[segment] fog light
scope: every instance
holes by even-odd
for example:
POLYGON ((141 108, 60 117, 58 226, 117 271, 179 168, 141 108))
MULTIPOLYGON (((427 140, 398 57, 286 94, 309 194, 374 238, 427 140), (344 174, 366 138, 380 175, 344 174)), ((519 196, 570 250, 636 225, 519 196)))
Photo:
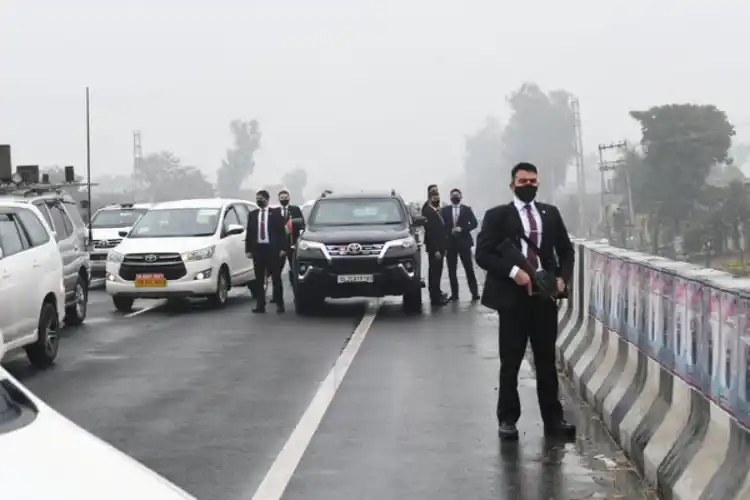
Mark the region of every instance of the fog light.
POLYGON ((404 261, 402 264, 407 271, 411 271, 413 269, 413 265, 412 261, 404 261))
POLYGON ((300 264, 299 267, 299 272, 303 274, 307 271, 308 267, 308 265, 306 264, 300 264))
POLYGON ((115 281, 115 276, 108 272, 106 272, 106 279, 109 281, 115 281))
POLYGON ((207 269, 196 274, 194 279, 197 280, 203 280, 207 279, 211 277, 212 271, 211 269, 207 269))

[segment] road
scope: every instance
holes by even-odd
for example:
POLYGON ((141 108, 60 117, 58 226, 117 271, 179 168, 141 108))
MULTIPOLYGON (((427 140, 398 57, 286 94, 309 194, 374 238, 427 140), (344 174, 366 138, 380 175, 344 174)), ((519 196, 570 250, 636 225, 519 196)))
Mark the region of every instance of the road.
POLYGON ((569 418, 579 424, 579 440, 570 444, 545 441, 542 435, 532 368, 525 363, 519 384, 524 413, 519 444, 499 444, 494 413, 498 366, 496 317, 481 306, 463 302, 413 318, 402 314, 397 300, 386 300, 379 308, 370 301, 331 302, 314 318, 299 318, 293 313, 252 315, 250 297, 244 290, 234 293, 226 309, 216 312, 198 304, 171 309, 156 300, 136 304, 140 309, 127 316, 116 312, 104 291, 91 291, 88 322, 82 327, 64 330, 57 366, 45 372, 34 371, 21 356, 7 361, 6 368, 53 407, 84 428, 127 453, 202 500, 237 500, 262 499, 274 499, 273 478, 286 488, 283 499, 331 500, 411 498, 418 499, 484 499, 651 498, 600 426, 566 387, 564 397, 569 418))

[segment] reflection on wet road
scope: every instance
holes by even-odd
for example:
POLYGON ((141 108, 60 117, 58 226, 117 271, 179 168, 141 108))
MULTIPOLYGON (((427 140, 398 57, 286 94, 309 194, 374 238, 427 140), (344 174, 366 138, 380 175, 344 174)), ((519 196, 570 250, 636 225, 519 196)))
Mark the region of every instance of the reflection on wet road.
MULTIPOLYGON (((315 317, 299 318, 294 313, 251 315, 251 301, 246 291, 237 292, 226 309, 214 312, 202 306, 175 308, 153 301, 135 305, 144 311, 127 317, 115 312, 108 297, 102 291, 92 291, 88 325, 65 332, 57 366, 46 372, 33 372, 21 356, 4 365, 35 393, 76 423, 160 473, 202 500, 252 498, 363 317, 367 301, 331 302, 315 317)), ((600 426, 568 389, 565 395, 566 412, 579 427, 579 440, 570 444, 544 440, 537 406, 533 370, 525 363, 519 389, 524 410, 519 443, 499 444, 494 416, 498 363, 495 317, 479 306, 461 304, 415 317, 403 316, 397 303, 388 300, 383 304, 320 422, 310 429, 311 438, 299 463, 292 463, 284 499, 528 499, 651 498, 600 426)))

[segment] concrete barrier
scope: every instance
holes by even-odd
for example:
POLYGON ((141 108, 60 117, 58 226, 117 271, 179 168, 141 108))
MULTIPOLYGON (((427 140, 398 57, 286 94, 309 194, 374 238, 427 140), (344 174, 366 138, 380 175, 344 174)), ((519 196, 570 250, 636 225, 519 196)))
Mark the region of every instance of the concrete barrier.
POLYGON ((750 316, 750 280, 733 277, 727 273, 584 240, 575 240, 577 256, 571 296, 559 310, 560 325, 557 343, 559 369, 575 384, 583 398, 598 412, 609 431, 651 485, 667 500, 750 500, 750 316))

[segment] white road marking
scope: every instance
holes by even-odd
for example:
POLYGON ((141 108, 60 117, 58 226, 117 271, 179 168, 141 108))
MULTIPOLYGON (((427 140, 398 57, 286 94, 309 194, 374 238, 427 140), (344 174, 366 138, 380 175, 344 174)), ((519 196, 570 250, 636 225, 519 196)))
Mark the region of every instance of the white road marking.
POLYGON ((125 315, 123 316, 126 318, 130 318, 139 315, 157 308, 165 304, 167 302, 164 300, 159 300, 154 304, 152 305, 125 315))
POLYGON ((317 392, 253 496, 251 500, 280 500, 302 458, 343 380, 345 375, 362 344, 375 318, 380 307, 380 301, 375 301, 368 310, 355 330, 351 338, 325 379, 320 385, 317 392))

